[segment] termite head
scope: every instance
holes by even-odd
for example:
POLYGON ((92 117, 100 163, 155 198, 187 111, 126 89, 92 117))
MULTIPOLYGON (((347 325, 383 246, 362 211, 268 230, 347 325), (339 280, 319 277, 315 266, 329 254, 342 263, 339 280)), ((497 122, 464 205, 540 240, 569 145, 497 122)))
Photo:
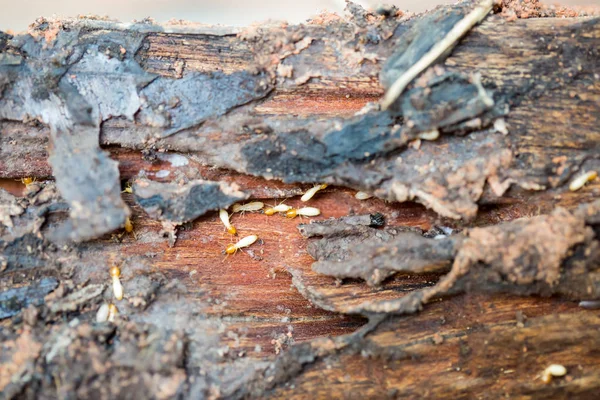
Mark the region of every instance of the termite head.
POLYGON ((21 178, 21 182, 25 185, 27 186, 35 182, 35 178, 29 177, 23 177, 25 178, 21 178))
POLYGON ((296 209, 293 208, 289 210, 285 214, 287 218, 295 218, 298 214, 296 209))
POLYGON ((224 253, 230 255, 234 254, 237 250, 237 248, 235 244, 229 244, 224 251, 224 253))
POLYGON ((118 266, 114 266, 110 268, 109 273, 111 277, 120 277, 121 273, 120 269, 118 266))
POLYGON ((232 235, 237 235, 237 230, 234 226, 231 226, 227 227, 227 232, 231 234, 232 235))
POLYGON ((264 214, 268 216, 271 216, 275 214, 275 212, 274 208, 270 207, 271 208, 268 208, 264 210, 264 214))

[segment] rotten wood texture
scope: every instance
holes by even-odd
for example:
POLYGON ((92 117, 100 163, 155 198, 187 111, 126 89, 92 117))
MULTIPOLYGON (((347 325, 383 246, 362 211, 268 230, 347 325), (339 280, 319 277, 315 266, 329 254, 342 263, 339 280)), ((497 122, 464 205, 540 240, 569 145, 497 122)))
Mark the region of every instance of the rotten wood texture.
MULTIPOLYGON (((229 240, 215 212, 184 226, 175 248, 170 248, 160 235, 161 226, 132 202, 132 195, 123 194, 132 209, 136 238, 126 234, 75 246, 55 247, 33 234, 22 234, 39 225, 44 237, 68 214, 52 184, 34 183, 27 188, 27 197, 13 200, 27 211, 12 217, 13 228, 3 230, 2 283, 9 292, 15 287, 32 287, 49 276, 61 281, 60 286, 37 308, 27 308, 2 323, 3 339, 4 390, 8 395, 45 393, 53 396, 74 391, 80 396, 112 397, 143 389, 156 398, 208 396, 221 397, 271 396, 286 397, 295 386, 295 396, 344 392, 353 388, 363 394, 402 393, 407 397, 427 393, 423 378, 435 382, 435 393, 448 390, 448 396, 468 390, 480 394, 507 378, 504 371, 528 371, 505 389, 511 395, 548 392, 550 387, 534 377, 550 362, 566 364, 573 380, 553 382, 552 393, 599 390, 600 381, 594 380, 595 356, 585 352, 598 342, 598 326, 594 311, 577 308, 577 302, 555 299, 477 295, 455 296, 426 306, 423 312, 406 319, 392 319, 369 334, 352 334, 365 320, 321 310, 310 303, 293 288, 285 267, 310 275, 310 246, 298 233, 298 221, 254 212, 231 218, 241 234, 258 234, 264 242, 225 259, 221 252, 229 240), (108 268, 115 263, 121 266, 126 299, 116 302, 112 297, 108 268), (97 308, 104 302, 114 302, 120 310, 116 325, 95 322, 97 308), (381 370, 387 384, 378 379, 366 382, 360 377, 366 367, 381 370), (496 364, 486 357, 504 346, 510 349, 508 361, 496 364), (454 379, 475 379, 466 386, 453 387, 454 379), (415 377, 408 390, 404 376, 413 369, 415 377), (424 359, 439 373, 425 375, 424 359), (22 379, 38 368, 43 370, 32 380, 22 379), (42 376, 58 377, 60 385, 43 380, 42 376), (324 367, 331 373, 316 378, 314 374, 324 367), (549 343, 541 338, 543 332, 553 332, 549 343), (345 335, 333 340, 321 337, 345 335), (483 346, 484 337, 492 339, 483 346), (102 284, 106 289, 94 292, 102 284)), ((382 224, 377 212, 385 216, 386 229, 425 231, 435 235, 447 223, 417 204, 387 204, 377 199, 357 201, 352 191, 329 187, 310 202, 325 213, 319 219, 339 230, 333 217, 343 217, 347 230, 382 224), (344 217, 353 212, 370 217, 344 217)), ((409 274, 395 277, 377 289, 356 281, 339 284, 322 274, 311 279, 321 289, 330 290, 341 302, 377 302, 435 286, 440 274, 409 274)), ((533 211, 508 205, 482 212, 480 223, 487 224, 533 211)), ((302 205, 298 198, 286 202, 294 207, 302 205)))
POLYGON ((410 18, 394 11, 376 15, 349 4, 353 18, 322 17, 302 26, 279 24, 237 31, 180 24, 160 26, 147 21, 129 25, 99 20, 37 21, 25 35, 0 35, 0 178, 38 177, 15 196, 0 190, 0 390, 5 398, 69 397, 110 398, 140 396, 149 398, 464 397, 588 397, 600 391, 597 350, 600 343, 598 311, 578 307, 578 300, 598 298, 598 216, 579 207, 598 199, 600 183, 597 179, 574 193, 567 190, 569 180, 577 171, 599 169, 599 22, 594 18, 507 20, 495 14, 473 29, 449 55, 423 74, 387 112, 372 105, 398 73, 396 59, 406 44, 420 54, 433 44, 422 33, 433 22, 443 35, 473 4, 462 3, 410 18), (227 258, 221 252, 232 241, 214 210, 244 196, 297 207, 307 205, 295 197, 316 181, 338 184, 317 193, 308 205, 321 209, 320 224, 259 213, 233 214, 232 221, 241 236, 256 234, 262 240, 227 258), (538 376, 554 362, 566 366, 568 375, 546 384, 538 376), (119 265, 125 299, 115 300, 109 268, 119 265), (113 322, 96 319, 100 306, 111 303, 119 309, 113 322), (181 224, 174 248, 162 236, 166 224, 181 224), (393 203, 380 199, 356 200, 354 188, 366 190, 393 203), (118 229, 130 211, 133 233, 118 229), (91 213, 91 225, 78 224, 82 212, 91 213), (305 239, 297 230, 307 233, 328 239, 305 239), (393 306, 409 298, 413 308, 393 306), (420 314, 390 315, 422 308, 420 314), (133 193, 117 193, 131 184, 133 193), (192 191, 211 194, 197 199, 192 191))
MULTIPOLYGON (((405 66, 432 43, 418 39, 432 23, 445 33, 469 8, 468 2, 414 18, 365 16, 363 20, 331 19, 327 22, 295 26, 280 25, 251 28, 238 34, 175 34, 158 32, 160 27, 130 28, 92 21, 42 21, 27 34, 5 41, 4 69, 9 71, 6 80, 18 82, 39 79, 52 86, 53 80, 30 66, 68 39, 70 45, 56 57, 78 72, 48 71, 78 88, 101 122, 100 141, 103 146, 143 149, 151 159, 155 150, 192 153, 199 162, 289 182, 327 182, 368 191, 388 200, 404 201, 414 199, 450 218, 473 218, 480 202, 502 202, 502 194, 512 186, 515 191, 562 187, 580 169, 598 169, 598 136, 600 92, 597 86, 599 19, 527 19, 508 22, 500 16, 491 16, 465 38, 446 60, 429 70, 400 98, 396 111, 380 112, 366 104, 383 94, 378 76, 382 74, 384 85, 400 72, 395 56, 410 42, 410 59, 401 59, 405 66), (205 82, 213 93, 212 109, 198 114, 193 112, 197 100, 193 93, 197 83, 205 82), (96 97, 99 83, 105 86, 107 99, 96 97), (153 87, 169 87, 171 97, 153 87), (440 139, 419 145, 420 138, 436 138, 440 139), (233 93, 238 97, 232 102, 222 95, 233 93), (504 131, 505 125, 510 133, 507 137, 493 130, 504 131), (91 71, 92 58, 98 66, 91 71)), ((44 161, 48 135, 45 128, 24 122, 41 118, 24 103, 22 114, 15 115, 10 85, 5 83, 0 173, 5 177, 52 175, 44 161), (19 137, 28 141, 15 146, 19 137)))

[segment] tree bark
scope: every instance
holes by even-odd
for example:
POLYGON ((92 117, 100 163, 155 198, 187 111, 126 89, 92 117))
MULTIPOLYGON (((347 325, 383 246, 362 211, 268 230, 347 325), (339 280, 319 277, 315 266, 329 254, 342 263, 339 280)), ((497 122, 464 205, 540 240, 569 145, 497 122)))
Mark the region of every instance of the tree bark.
POLYGON ((0 191, 0 344, 0 389, 6 398, 72 397, 225 398, 266 397, 279 398, 336 397, 447 398, 514 397, 591 398, 600 388, 599 360, 600 326, 596 308, 600 293, 598 178, 572 192, 568 186, 583 172, 600 171, 600 19, 587 17, 508 20, 499 14, 490 15, 413 83, 389 111, 374 105, 405 67, 415 62, 405 54, 423 54, 473 7, 468 2, 409 17, 400 13, 385 17, 354 8, 351 20, 326 15, 299 26, 278 24, 241 30, 185 24, 158 25, 147 22, 129 25, 99 20, 38 21, 26 35, 0 35, 0 178, 37 178, 14 195, 0 191), (320 208, 319 224, 250 212, 230 215, 239 237, 227 234, 216 211, 243 199, 320 208), (261 240, 241 252, 225 256, 225 246, 253 233, 261 240), (126 299, 115 301, 109 268, 119 265, 126 299), (96 322, 101 304, 115 304, 119 310, 114 322, 96 322), (568 375, 545 382, 540 377, 550 364, 565 365, 568 375), (316 182, 330 184, 306 204, 296 199, 316 182), (376 195, 362 202, 353 197, 357 189, 376 195), (129 220, 134 231, 123 230, 129 220))

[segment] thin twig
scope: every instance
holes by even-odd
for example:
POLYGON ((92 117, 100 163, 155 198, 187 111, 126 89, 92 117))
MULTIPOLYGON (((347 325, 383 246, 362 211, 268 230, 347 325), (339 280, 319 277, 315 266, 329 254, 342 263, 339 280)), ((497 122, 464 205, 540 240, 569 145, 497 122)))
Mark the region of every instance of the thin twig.
POLYGON ((405 89, 416 77, 433 63, 445 52, 450 48, 465 34, 474 26, 486 17, 493 7, 494 0, 484 0, 453 27, 442 40, 435 44, 429 51, 394 82, 385 94, 381 104, 381 109, 386 110, 389 106, 395 102, 405 89))

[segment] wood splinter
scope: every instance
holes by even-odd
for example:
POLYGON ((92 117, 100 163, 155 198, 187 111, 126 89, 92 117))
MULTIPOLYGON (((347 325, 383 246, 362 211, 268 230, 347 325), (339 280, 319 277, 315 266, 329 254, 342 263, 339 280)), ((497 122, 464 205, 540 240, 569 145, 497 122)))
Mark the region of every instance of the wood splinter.
POLYGON ((492 9, 494 0, 483 0, 477 7, 456 24, 444 38, 435 45, 392 84, 385 94, 381 102, 381 110, 387 110, 403 92, 406 88, 418 75, 424 71, 443 55, 447 51, 453 47, 458 41, 462 37, 471 29, 485 18, 492 9))

